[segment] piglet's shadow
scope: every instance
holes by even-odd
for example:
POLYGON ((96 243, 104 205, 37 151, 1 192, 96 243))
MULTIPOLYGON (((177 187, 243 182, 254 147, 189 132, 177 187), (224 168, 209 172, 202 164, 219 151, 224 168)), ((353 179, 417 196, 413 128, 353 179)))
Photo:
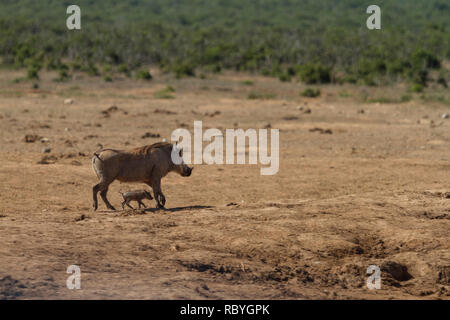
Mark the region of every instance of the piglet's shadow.
POLYGON ((147 212, 170 212, 174 212, 190 210, 210 209, 214 208, 214 206, 192 205, 194 206, 175 207, 173 208, 148 208, 143 211, 147 212))

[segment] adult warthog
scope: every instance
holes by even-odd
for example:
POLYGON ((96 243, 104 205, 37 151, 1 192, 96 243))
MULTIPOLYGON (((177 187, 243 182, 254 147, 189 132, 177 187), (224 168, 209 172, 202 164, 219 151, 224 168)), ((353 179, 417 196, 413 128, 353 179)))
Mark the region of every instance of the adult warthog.
POLYGON ((161 189, 161 179, 170 172, 174 172, 186 177, 191 175, 193 168, 188 167, 182 160, 182 150, 175 145, 165 142, 161 142, 151 145, 142 147, 127 151, 108 149, 103 149, 96 152, 92 160, 92 164, 95 172, 100 180, 98 184, 93 187, 93 210, 97 210, 98 206, 97 193, 99 192, 108 209, 115 210, 106 197, 109 185, 115 180, 122 182, 141 182, 147 184, 152 188, 155 200, 158 208, 163 208, 166 201, 161 189), (172 150, 178 157, 180 164, 176 164, 172 159, 172 150))

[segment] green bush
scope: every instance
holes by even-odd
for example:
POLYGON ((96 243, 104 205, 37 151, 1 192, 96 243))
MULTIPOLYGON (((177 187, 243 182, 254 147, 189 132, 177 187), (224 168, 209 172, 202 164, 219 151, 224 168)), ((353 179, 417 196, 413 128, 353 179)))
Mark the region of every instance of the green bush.
POLYGON ((175 90, 173 87, 169 86, 168 85, 165 89, 158 91, 154 93, 154 97, 158 99, 174 99, 175 97, 175 96, 171 94, 175 92, 175 90))
POLYGON ((151 80, 153 78, 149 71, 147 70, 141 70, 136 73, 136 78, 138 79, 147 80, 151 80))
POLYGON ((437 83, 442 85, 445 89, 446 88, 448 87, 446 75, 442 72, 438 75, 437 82, 437 83))
POLYGON ((97 67, 93 62, 89 62, 81 68, 81 71, 86 72, 88 75, 93 76, 99 76, 100 74, 100 73, 97 67))
POLYGON ((60 59, 51 58, 46 61, 46 69, 49 70, 58 70, 61 63, 60 59))
POLYGON ((290 82, 291 80, 291 76, 287 73, 283 73, 279 75, 279 80, 282 82, 290 82))
POLYGON ((338 93, 339 97, 348 98, 346 97, 351 97, 352 95, 352 94, 345 91, 342 91, 338 93))
POLYGON ((28 66, 27 71, 27 79, 33 80, 31 79, 39 80, 39 73, 40 69, 35 66, 28 66))
POLYGON ((221 73, 222 69, 223 68, 219 65, 221 64, 212 64, 214 65, 209 65, 205 66, 205 70, 208 72, 215 73, 221 73))
POLYGON ((174 72, 176 77, 176 78, 180 78, 188 76, 193 77, 195 76, 195 68, 193 65, 186 62, 182 62, 184 63, 178 63, 172 66, 172 72, 174 72))
POLYGON ((411 63, 409 61, 401 60, 397 60, 399 59, 387 63, 387 73, 391 75, 400 75, 402 74, 411 67, 411 63))
POLYGON ((103 67, 103 72, 104 74, 111 73, 112 69, 112 66, 109 64, 104 64, 103 67))
POLYGON ((301 92, 301 96, 314 98, 320 96, 321 92, 320 89, 316 89, 308 88, 301 92))
POLYGON ((404 94, 406 95, 402 95, 400 99, 401 102, 408 102, 412 100, 412 96, 408 94, 404 94))
POLYGON ((346 75, 340 80, 344 83, 347 83, 356 84, 358 81, 357 77, 353 75, 346 75))
POLYGON ((250 92, 248 96, 248 99, 253 100, 257 99, 266 100, 272 99, 276 97, 276 95, 272 93, 264 93, 250 92))
POLYGON ((251 80, 246 80, 239 82, 244 85, 250 86, 254 85, 254 82, 251 80))
POLYGON ((27 67, 27 79, 33 80, 31 79, 39 80, 39 71, 40 71, 42 67, 42 63, 38 60, 34 58, 28 58, 24 62, 27 67))
POLYGON ((76 60, 71 63, 72 70, 77 71, 78 71, 82 69, 82 63, 78 60, 76 60))
POLYGON ((410 69, 407 74, 409 79, 412 83, 421 85, 422 86, 426 86, 428 81, 428 70, 424 69, 410 69))
POLYGON ((128 77, 130 73, 129 67, 128 69, 128 65, 125 64, 121 64, 120 66, 119 64, 118 71, 127 75, 128 77))
POLYGON ((215 64, 221 61, 223 57, 224 49, 219 46, 214 46, 216 47, 212 47, 206 48, 206 49, 204 53, 203 59, 202 59, 204 64, 215 64))
POLYGON ((314 64, 310 63, 309 64, 305 64, 298 67, 298 71, 297 72, 299 76, 300 80, 308 84, 323 84, 331 82, 331 70, 324 66, 319 63, 314 64))
POLYGON ((441 64, 438 58, 431 53, 423 49, 418 49, 413 52, 410 59, 412 62, 413 67, 420 69, 424 68, 427 69, 427 68, 434 69, 439 69, 441 65, 441 64))
POLYGON ((263 76, 269 76, 271 73, 269 69, 267 68, 262 68, 261 73, 263 76))
POLYGON ((424 85, 416 83, 411 86, 409 90, 412 92, 419 93, 423 92, 424 90, 424 85))
POLYGON ((26 66, 26 60, 34 56, 35 54, 35 49, 31 46, 26 44, 22 44, 18 48, 14 50, 14 63, 16 67, 21 67, 26 66))
POLYGON ((58 76, 57 81, 62 82, 68 81, 71 77, 71 76, 66 69, 61 69, 58 74, 58 76))

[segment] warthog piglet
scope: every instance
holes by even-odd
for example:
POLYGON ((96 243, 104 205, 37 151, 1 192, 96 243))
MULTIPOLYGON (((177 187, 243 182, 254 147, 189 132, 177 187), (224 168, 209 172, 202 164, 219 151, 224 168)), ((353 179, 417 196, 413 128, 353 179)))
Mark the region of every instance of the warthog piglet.
POLYGON ((129 203, 131 202, 129 201, 134 201, 138 202, 139 208, 141 208, 141 204, 144 208, 146 208, 145 204, 141 201, 144 199, 152 200, 153 198, 150 193, 150 192, 143 190, 140 190, 136 191, 131 191, 123 193, 120 192, 124 200, 122 204, 122 208, 123 210, 125 205, 126 205, 132 209, 134 209, 129 203))

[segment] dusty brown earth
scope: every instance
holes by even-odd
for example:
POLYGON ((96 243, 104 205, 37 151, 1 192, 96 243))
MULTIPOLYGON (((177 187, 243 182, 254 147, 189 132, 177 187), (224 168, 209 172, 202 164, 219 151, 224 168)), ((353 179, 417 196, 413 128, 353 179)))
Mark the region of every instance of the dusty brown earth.
MULTIPOLYGON (((423 299, 449 299, 450 291, 450 120, 440 117, 450 109, 448 104, 422 100, 416 95, 410 102, 378 103, 363 102, 363 98, 395 97, 406 91, 404 87, 367 88, 347 86, 323 86, 320 98, 303 98, 298 94, 304 86, 297 83, 281 83, 277 79, 231 74, 177 80, 154 71, 155 79, 148 83, 116 78, 112 84, 80 74, 67 83, 53 82, 54 74, 43 74, 37 90, 28 82, 12 82, 22 73, 1 71, 0 76, 0 242, 0 298, 5 299, 423 299), (192 130, 194 120, 202 120, 205 128, 262 128, 268 125, 280 129, 280 171, 274 176, 261 176, 258 165, 197 165, 191 177, 185 178, 170 173, 163 181, 163 190, 167 198, 166 210, 142 210, 108 211, 100 200, 99 212, 92 212, 92 186, 98 181, 90 165, 92 154, 100 146, 123 149, 137 147, 170 138, 171 131, 182 126, 192 130), (81 267, 81 290, 66 289, 67 268, 70 264, 81 267), (381 290, 369 290, 366 286, 368 265, 378 265, 381 269, 381 290), (154 94, 169 85, 174 88, 173 99, 158 99, 154 94), (251 92, 260 94, 266 99, 248 99, 251 92), (51 148, 50 153, 42 153, 43 148, 51 148)), ((146 187, 115 182, 109 190, 109 200, 120 209, 120 191, 146 187)))

